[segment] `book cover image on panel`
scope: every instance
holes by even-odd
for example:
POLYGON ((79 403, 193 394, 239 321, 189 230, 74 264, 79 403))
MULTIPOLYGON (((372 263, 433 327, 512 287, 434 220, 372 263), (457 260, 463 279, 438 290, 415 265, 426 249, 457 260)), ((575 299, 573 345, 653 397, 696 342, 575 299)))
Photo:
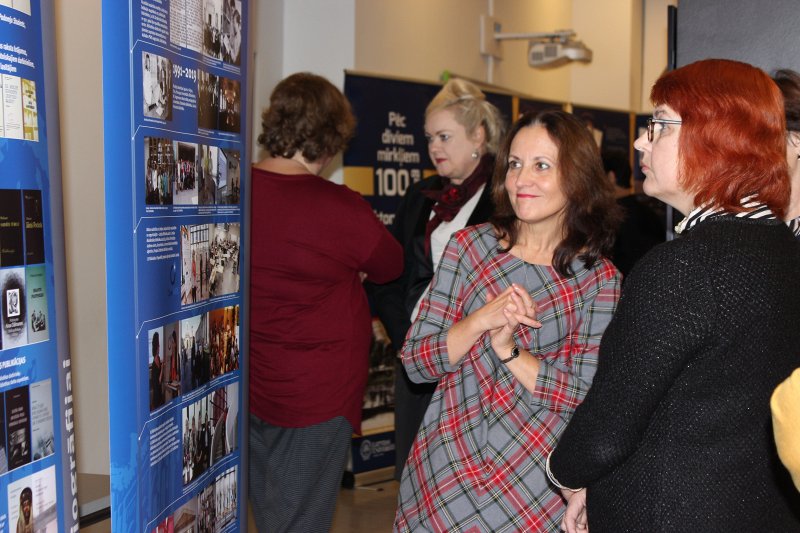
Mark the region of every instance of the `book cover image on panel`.
POLYGON ((58 503, 55 465, 8 484, 9 531, 25 532, 29 531, 42 532, 58 531, 57 503, 58 503))
POLYGON ((32 457, 34 461, 51 455, 55 452, 54 435, 54 429, 51 380, 47 379, 30 385, 29 390, 30 400, 32 457))
POLYGON ((25 263, 29 265, 45 263, 43 222, 42 205, 42 198, 41 191, 37 190, 24 190, 23 195, 25 230, 25 263))
POLYGON ((0 314, 2 318, 2 349, 7 349, 27 344, 27 329, 26 325, 27 303, 25 289, 25 268, 12 268, 0 270, 0 314))
POLYGON ((46 282, 46 267, 44 265, 26 267, 26 279, 25 284, 27 299, 27 313, 28 343, 30 344, 49 340, 49 331, 48 310, 46 282))
POLYGON ((5 392, 5 396, 8 445, 8 468, 12 470, 29 463, 31 459, 30 432, 30 415, 29 392, 28 385, 5 392))
POLYGON ((23 236, 21 192, 16 189, 0 189, 0 267, 23 265, 23 236))

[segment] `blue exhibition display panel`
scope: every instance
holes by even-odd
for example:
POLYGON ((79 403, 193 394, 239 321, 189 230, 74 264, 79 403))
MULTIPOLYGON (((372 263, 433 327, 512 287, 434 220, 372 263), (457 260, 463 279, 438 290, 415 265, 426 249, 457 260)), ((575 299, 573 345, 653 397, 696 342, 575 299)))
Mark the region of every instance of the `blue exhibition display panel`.
POLYGON ((45 531, 77 531, 78 513, 70 358, 67 338, 62 215, 59 160, 52 17, 52 4, 45 3, 44 11, 38 0, 0 2, 0 197, 0 531, 45 531))
POLYGON ((249 156, 246 143, 247 0, 108 0, 103 2, 103 40, 108 336, 111 451, 111 507, 113 531, 239 531, 244 518, 244 486, 245 368, 243 307, 246 284, 244 264, 245 199, 249 156))

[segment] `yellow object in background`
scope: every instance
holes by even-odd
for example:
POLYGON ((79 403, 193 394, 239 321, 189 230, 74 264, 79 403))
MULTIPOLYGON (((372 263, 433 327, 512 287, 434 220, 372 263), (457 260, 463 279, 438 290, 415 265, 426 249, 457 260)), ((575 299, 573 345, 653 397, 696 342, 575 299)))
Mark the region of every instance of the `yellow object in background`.
POLYGON ((774 390, 771 400, 771 408, 773 420, 774 434, 780 459, 789 471, 796 487, 800 490, 800 368, 798 368, 783 382, 774 390))

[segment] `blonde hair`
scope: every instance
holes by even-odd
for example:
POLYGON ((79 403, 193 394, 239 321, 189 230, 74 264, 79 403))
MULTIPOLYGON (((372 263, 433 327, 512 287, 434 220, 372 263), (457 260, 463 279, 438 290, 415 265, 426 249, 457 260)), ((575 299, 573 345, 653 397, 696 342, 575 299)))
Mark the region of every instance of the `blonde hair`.
POLYGON ((469 136, 473 136, 479 126, 483 126, 485 134, 485 151, 493 155, 497 152, 505 130, 505 125, 499 111, 494 105, 487 101, 485 95, 474 83, 461 79, 455 78, 448 81, 428 105, 425 112, 426 119, 431 113, 441 110, 448 109, 454 113, 455 120, 464 127, 469 136))

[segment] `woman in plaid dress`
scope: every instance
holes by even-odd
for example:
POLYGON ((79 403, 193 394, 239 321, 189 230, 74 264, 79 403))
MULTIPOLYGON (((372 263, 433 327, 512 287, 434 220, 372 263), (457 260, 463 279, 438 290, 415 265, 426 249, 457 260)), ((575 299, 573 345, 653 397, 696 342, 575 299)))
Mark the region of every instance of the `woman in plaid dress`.
POLYGON ((395 526, 396 531, 556 531, 565 507, 558 490, 546 480, 545 460, 575 408, 584 398, 596 370, 599 341, 616 307, 621 276, 607 258, 619 217, 611 183, 606 179, 595 141, 581 121, 562 111, 549 111, 524 116, 514 125, 498 156, 492 191, 497 209, 490 223, 466 228, 452 236, 400 354, 412 381, 439 383, 416 439, 402 477, 395 526))

